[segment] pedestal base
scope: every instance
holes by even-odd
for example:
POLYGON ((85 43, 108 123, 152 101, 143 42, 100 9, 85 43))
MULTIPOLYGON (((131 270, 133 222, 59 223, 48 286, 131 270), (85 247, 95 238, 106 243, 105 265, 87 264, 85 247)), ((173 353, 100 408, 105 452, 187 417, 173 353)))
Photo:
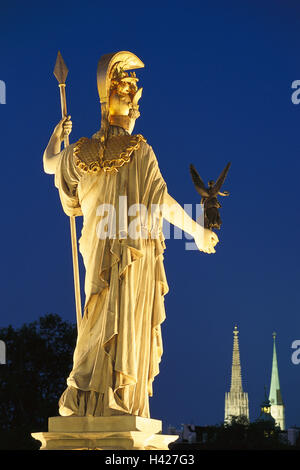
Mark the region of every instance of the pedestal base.
POLYGON ((168 445, 179 437, 175 435, 165 435, 161 434, 162 426, 162 421, 134 416, 91 417, 71 417, 55 417, 49 418, 48 425, 48 432, 32 433, 32 437, 42 442, 41 450, 169 450, 168 445))

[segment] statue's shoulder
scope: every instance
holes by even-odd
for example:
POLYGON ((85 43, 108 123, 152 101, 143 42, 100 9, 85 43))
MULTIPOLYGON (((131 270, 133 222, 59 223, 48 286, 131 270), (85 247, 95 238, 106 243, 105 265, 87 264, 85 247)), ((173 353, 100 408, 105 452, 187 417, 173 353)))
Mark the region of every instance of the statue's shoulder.
POLYGON ((75 164, 78 168, 84 172, 97 172, 96 168, 100 153, 103 153, 103 146, 101 140, 99 139, 85 137, 81 137, 74 145, 73 150, 73 156, 75 164))
POLYGON ((131 154, 134 150, 138 150, 145 142, 146 144, 146 139, 140 134, 129 135, 121 135, 111 136, 106 142, 104 153, 105 159, 109 159, 119 157, 125 154, 131 154))
POLYGON ((151 147, 147 140, 145 136, 141 134, 135 134, 130 136, 131 138, 131 145, 132 145, 136 148, 134 149, 139 149, 145 152, 151 150, 151 147))
POLYGON ((109 137, 105 143, 100 140, 102 139, 82 137, 74 144, 73 154, 75 165, 84 172, 92 173, 96 173, 102 170, 109 171, 126 163, 129 163, 131 157, 134 152, 140 149, 146 150, 151 149, 143 135, 139 134, 133 135, 119 135, 109 137))

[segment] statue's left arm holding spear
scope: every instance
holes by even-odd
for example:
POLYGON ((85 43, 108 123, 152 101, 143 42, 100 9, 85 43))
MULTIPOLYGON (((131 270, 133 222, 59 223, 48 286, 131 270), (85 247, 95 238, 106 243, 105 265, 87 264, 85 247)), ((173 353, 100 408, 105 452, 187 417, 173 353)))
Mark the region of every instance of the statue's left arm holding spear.
MULTIPOLYGON (((44 169, 47 174, 55 174, 55 172, 60 155, 62 140, 66 148, 69 144, 69 135, 72 130, 72 125, 71 116, 67 114, 66 94, 65 90, 66 86, 65 82, 68 72, 67 68, 59 51, 58 54, 54 70, 54 74, 59 84, 62 118, 56 126, 49 141, 44 153, 43 158, 44 169)), ((80 288, 77 241, 75 216, 70 216, 70 226, 73 266, 75 298, 76 309, 77 327, 79 327, 82 317, 82 312, 80 288)))

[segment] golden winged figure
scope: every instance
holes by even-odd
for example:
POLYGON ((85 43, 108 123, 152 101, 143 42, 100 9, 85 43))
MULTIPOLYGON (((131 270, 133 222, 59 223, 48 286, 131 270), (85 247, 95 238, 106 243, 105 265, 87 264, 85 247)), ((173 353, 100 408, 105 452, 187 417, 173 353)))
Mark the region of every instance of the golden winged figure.
POLYGON ((212 179, 208 183, 208 187, 206 187, 204 182, 195 168, 191 163, 190 167, 190 171, 193 182, 195 187, 197 191, 201 196, 201 202, 204 206, 204 228, 214 229, 212 228, 220 229, 222 222, 218 209, 222 207, 220 203, 217 198, 218 195, 223 196, 229 196, 229 191, 220 191, 223 185, 228 173, 231 163, 230 161, 223 170, 215 183, 212 179))

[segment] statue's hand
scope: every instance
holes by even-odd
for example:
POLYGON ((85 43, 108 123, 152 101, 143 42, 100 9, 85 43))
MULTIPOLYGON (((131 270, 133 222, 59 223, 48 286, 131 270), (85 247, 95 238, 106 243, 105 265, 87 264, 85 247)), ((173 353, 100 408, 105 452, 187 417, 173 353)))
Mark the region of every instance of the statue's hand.
POLYGON ((67 117, 62 118, 56 126, 53 132, 53 135, 60 140, 60 142, 64 140, 64 137, 70 134, 72 130, 72 125, 71 116, 67 116, 67 117))
POLYGON ((215 246, 219 241, 218 236, 212 231, 206 228, 204 228, 199 225, 199 228, 194 238, 196 244, 199 250, 209 254, 214 253, 216 252, 214 248, 215 246))

